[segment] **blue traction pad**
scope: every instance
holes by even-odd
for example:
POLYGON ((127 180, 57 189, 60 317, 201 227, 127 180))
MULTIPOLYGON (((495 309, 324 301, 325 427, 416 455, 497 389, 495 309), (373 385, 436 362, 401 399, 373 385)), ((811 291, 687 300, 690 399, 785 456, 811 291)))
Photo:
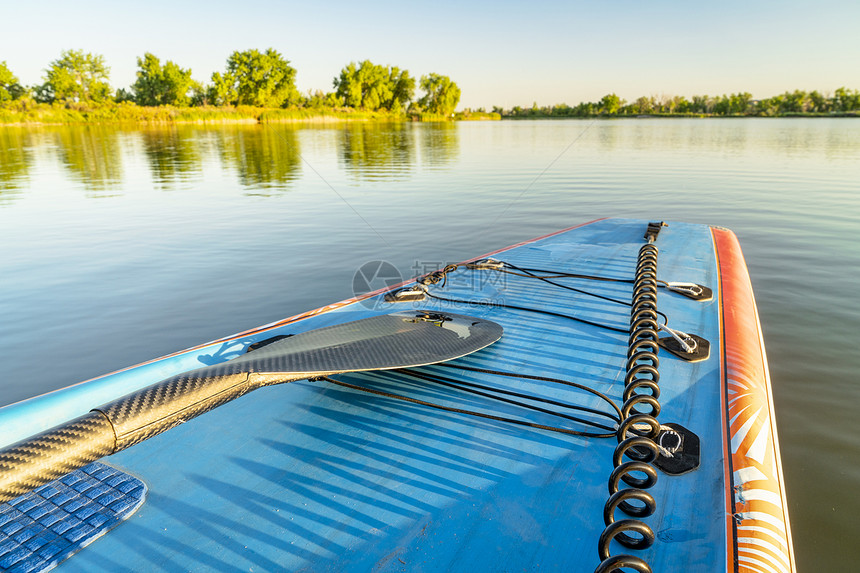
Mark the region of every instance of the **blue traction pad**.
POLYGON ((134 513, 143 503, 147 489, 141 480, 101 463, 96 462, 42 486, 9 502, 0 504, 0 571, 12 573, 29 573, 49 570, 101 536, 134 513))

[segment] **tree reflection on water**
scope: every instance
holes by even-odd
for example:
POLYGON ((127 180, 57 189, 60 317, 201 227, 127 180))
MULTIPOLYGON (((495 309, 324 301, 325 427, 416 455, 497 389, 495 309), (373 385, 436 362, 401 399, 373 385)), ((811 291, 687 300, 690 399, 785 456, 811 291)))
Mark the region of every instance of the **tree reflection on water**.
POLYGON ((295 126, 289 125, 239 125, 220 127, 213 131, 223 166, 235 170, 246 194, 267 196, 287 189, 301 174, 301 154, 295 126))
POLYGON ((97 125, 99 126, 73 126, 60 128, 53 133, 60 159, 74 180, 80 182, 86 190, 87 196, 95 198, 112 196, 121 194, 121 188, 123 172, 121 130, 115 126, 97 125))
POLYGON ((144 152, 148 160, 154 184, 161 189, 170 190, 198 179, 202 176, 203 162, 199 143, 206 138, 206 132, 197 126, 181 125, 147 128, 140 132, 144 152))
POLYGON ((30 132, 24 129, 13 127, 8 127, 0 130, 0 206, 12 203, 21 193, 22 188, 28 183, 32 161, 32 145, 30 141, 30 132))

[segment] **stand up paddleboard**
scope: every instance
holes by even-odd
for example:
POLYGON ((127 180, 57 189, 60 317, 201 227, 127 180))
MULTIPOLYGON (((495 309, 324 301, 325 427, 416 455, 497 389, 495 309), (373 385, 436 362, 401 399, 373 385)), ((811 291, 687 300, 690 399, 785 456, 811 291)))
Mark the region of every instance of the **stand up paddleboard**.
POLYGON ((387 290, 340 302, 0 409, 0 569, 7 571, 225 570, 306 571, 611 571, 772 572, 795 571, 766 357, 749 277, 737 239, 729 230, 699 225, 608 219, 571 228, 444 268, 387 290))

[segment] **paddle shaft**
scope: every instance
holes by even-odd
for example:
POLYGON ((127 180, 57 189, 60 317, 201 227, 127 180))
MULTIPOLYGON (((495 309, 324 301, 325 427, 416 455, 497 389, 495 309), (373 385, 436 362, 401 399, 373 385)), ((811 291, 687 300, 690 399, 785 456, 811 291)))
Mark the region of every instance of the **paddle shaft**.
POLYGON ((449 360, 474 352, 498 340, 502 335, 502 327, 492 322, 454 314, 419 310, 394 312, 309 331, 275 342, 229 361, 177 375, 127 395, 93 410, 85 415, 0 450, 0 502, 11 500, 88 463, 130 447, 260 387, 318 376, 342 373, 420 366, 449 360))
POLYGON ((258 375, 246 373, 223 376, 196 376, 192 372, 170 378, 118 399, 77 418, 0 450, 0 502, 8 501, 100 458, 115 453, 170 429, 262 386, 301 379, 301 376, 282 376, 258 375))

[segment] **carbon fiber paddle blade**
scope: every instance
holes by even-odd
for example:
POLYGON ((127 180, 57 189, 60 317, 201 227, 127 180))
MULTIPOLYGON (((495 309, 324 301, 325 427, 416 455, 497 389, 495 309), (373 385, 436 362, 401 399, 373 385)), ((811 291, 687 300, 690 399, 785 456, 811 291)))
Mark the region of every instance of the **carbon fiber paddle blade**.
POLYGON ((324 375, 360 371, 413 367, 450 360, 474 352, 498 340, 502 334, 502 327, 492 322, 456 314, 426 311, 409 311, 382 315, 302 333, 265 346, 236 359, 177 375, 97 408, 112 423, 118 451, 153 436, 260 387, 324 375))
POLYGON ((319 329, 287 338, 251 352, 244 356, 215 367, 220 375, 247 372, 259 374, 273 374, 313 376, 332 373, 412 367, 446 361, 466 355, 490 345, 501 337, 503 330, 500 325, 486 320, 444 312, 430 311, 407 311, 371 317, 348 323, 319 329))

